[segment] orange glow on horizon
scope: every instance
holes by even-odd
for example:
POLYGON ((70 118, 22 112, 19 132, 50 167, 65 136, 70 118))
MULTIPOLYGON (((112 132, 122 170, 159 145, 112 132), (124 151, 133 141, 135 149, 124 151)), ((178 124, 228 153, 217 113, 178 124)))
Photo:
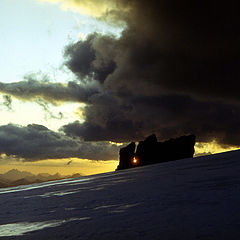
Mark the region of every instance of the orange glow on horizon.
POLYGON ((110 172, 115 170, 118 164, 118 160, 100 161, 96 161, 84 159, 67 158, 65 159, 52 159, 44 160, 33 162, 29 162, 15 161, 14 159, 0 163, 0 174, 3 174, 10 170, 15 169, 22 171, 26 171, 36 175, 40 173, 48 173, 52 175, 58 173, 61 175, 71 175, 77 173, 85 176, 87 175, 100 174, 98 173, 110 172), (69 165, 67 165, 68 161, 72 159, 72 163, 69 165))

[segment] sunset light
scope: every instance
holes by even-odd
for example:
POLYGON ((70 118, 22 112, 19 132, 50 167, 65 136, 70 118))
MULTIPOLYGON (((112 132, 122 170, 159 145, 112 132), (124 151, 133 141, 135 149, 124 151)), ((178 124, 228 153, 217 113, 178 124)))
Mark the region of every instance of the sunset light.
POLYGON ((240 221, 239 207, 240 169, 240 32, 239 28, 240 18, 238 1, 120 0, 0 0, 0 197, 0 239, 48 239, 67 240, 90 239, 146 240, 171 239, 226 239, 231 240, 240 239, 239 225, 240 221))
MULTIPOLYGON (((143 166, 147 162, 152 162, 152 152, 137 151, 138 141, 154 133, 158 142, 186 135, 195 134, 196 143, 191 153, 195 157, 238 149, 240 145, 240 111, 238 53, 239 48, 238 35, 238 13, 237 8, 209 2, 208 8, 200 4, 177 1, 173 3, 165 1, 80 0, 0 0, 1 27, 0 64, 0 175, 12 170, 25 171, 34 174, 46 173, 53 175, 57 173, 65 176, 77 173, 86 175, 118 170, 127 167, 143 166), (118 164, 120 150, 134 141, 135 146, 126 149, 126 163, 118 164), (140 153, 146 156, 146 162, 140 153)), ((171 155, 172 147, 170 151, 163 149, 171 155)))
POLYGON ((137 158, 135 157, 133 157, 132 162, 133 165, 137 165, 139 162, 137 158))

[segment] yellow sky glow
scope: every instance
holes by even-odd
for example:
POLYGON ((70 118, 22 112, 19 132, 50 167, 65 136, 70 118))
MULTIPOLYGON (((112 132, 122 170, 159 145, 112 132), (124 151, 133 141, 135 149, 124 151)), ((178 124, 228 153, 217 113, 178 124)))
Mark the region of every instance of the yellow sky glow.
MULTIPOLYGON (((71 175, 75 173, 79 173, 83 175, 89 175, 107 172, 114 171, 118 164, 118 160, 106 161, 93 161, 85 159, 70 158, 62 159, 44 160, 33 162, 22 162, 12 158, 2 155, 2 159, 0 162, 0 174, 8 171, 12 169, 17 169, 21 171, 27 171, 33 173, 33 174, 44 173, 54 174, 58 172, 62 175, 71 175), (72 161, 68 166, 67 163, 71 160, 72 161), (5 162, 4 158, 7 158, 5 162)), ((210 152, 213 154, 227 151, 236 150, 237 148, 232 147, 224 148, 219 145, 214 141, 208 143, 196 143, 195 148, 195 155, 205 155, 210 152)))
POLYGON ((239 148, 227 146, 222 146, 218 144, 214 139, 213 141, 205 143, 198 143, 198 141, 195 145, 195 156, 201 155, 205 155, 209 153, 214 154, 222 152, 224 152, 233 150, 237 150, 239 148))
MULTIPOLYGON (((42 107, 37 104, 38 103, 32 102, 22 101, 12 97, 13 101, 13 109, 8 111, 5 106, 0 106, 0 114, 1 116, 0 121, 0 125, 5 125, 10 123, 25 126, 29 124, 38 124, 43 125, 52 130, 56 131, 62 126, 69 123, 69 122, 73 122, 77 120, 83 123, 84 119, 82 115, 85 104, 81 103, 63 103, 58 106, 56 106, 49 104, 49 110, 54 117, 52 117, 48 112, 44 111, 42 107), (60 112, 62 114, 62 118, 58 117, 60 112)), ((2 95, 0 93, 0 98, 2 95)))
POLYGON ((0 174, 8 171, 12 169, 17 169, 20 171, 26 171, 30 172, 34 174, 45 173, 54 174, 58 172, 62 175, 71 175, 77 173, 84 175, 89 175, 113 171, 115 170, 118 164, 118 160, 106 161, 92 161, 85 159, 80 159, 73 158, 69 159, 60 159, 48 160, 44 160, 33 162, 25 162, 17 161, 13 158, 11 162, 8 158, 7 163, 0 164, 0 174), (67 165, 67 164, 71 160, 71 164, 67 165))
POLYGON ((78 11, 83 14, 86 15, 90 15, 96 17, 100 17, 104 13, 115 8, 116 8, 116 6, 113 1, 103 0, 99 1, 93 0, 40 0, 41 2, 45 2, 59 4, 63 10, 67 10, 78 11))

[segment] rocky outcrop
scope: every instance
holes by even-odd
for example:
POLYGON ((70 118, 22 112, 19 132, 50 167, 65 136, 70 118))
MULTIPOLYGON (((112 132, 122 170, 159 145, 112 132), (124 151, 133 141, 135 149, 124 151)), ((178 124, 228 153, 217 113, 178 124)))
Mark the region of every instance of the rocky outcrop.
POLYGON ((116 170, 119 170, 128 168, 132 167, 132 165, 131 161, 134 157, 135 151, 136 146, 134 142, 131 143, 125 147, 120 149, 120 159, 119 164, 116 170))
POLYGON ((158 142, 155 133, 144 140, 145 141, 140 141, 135 152, 135 143, 133 142, 124 148, 120 149, 120 158, 119 165, 117 170, 129 168, 137 166, 142 166, 150 164, 158 163, 187 158, 193 157, 194 153, 195 135, 183 136, 175 139, 171 139, 164 142, 158 142))

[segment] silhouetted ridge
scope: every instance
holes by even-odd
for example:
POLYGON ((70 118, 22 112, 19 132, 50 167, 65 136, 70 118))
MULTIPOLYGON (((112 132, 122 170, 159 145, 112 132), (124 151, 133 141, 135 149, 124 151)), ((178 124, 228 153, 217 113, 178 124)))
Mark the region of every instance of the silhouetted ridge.
POLYGON ((147 137, 144 141, 140 141, 135 152, 136 147, 134 141, 125 147, 120 149, 120 159, 119 164, 116 170, 119 170, 139 166, 170 161, 180 159, 193 157, 194 153, 194 148, 196 136, 195 135, 183 136, 175 139, 171 139, 164 142, 158 142, 155 134, 154 134, 147 137))

